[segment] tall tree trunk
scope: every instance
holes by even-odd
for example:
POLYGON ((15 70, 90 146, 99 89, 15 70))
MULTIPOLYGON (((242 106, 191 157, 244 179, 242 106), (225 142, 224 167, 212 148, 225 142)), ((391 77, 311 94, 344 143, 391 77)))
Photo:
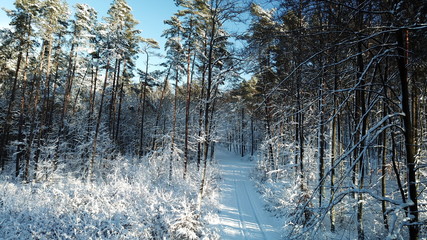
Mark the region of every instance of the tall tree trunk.
POLYGON ((245 125, 244 121, 245 115, 245 111, 243 107, 242 106, 241 113, 241 157, 244 157, 245 153, 245 149, 244 132, 245 125))
POLYGON ((23 131, 25 123, 26 107, 26 100, 27 78, 27 73, 29 61, 29 48, 27 48, 25 60, 25 63, 23 71, 23 80, 21 92, 20 106, 20 110, 18 128, 18 141, 21 141, 20 142, 17 148, 17 153, 15 171, 15 176, 18 177, 20 173, 21 161, 24 154, 23 150, 21 149, 26 145, 22 142, 24 141, 23 136, 23 131))
MULTIPOLYGON (((155 150, 156 148, 156 137, 158 128, 160 123, 160 119, 162 111, 163 104, 166 92, 167 84, 168 84, 169 76, 171 70, 171 66, 169 66, 168 71, 165 78, 162 89, 161 96, 158 108, 156 112, 156 119, 155 123, 154 132, 152 139, 152 148, 150 149, 155 150)), ((164 129, 166 128, 164 127, 163 127, 164 129)))
POLYGON ((75 56, 74 52, 75 46, 74 42, 71 46, 70 53, 68 57, 68 61, 67 74, 64 92, 62 108, 62 111, 60 120, 60 124, 58 132, 58 141, 57 139, 54 161, 55 168, 56 168, 57 162, 59 155, 59 151, 60 151, 59 147, 65 134, 64 127, 65 127, 65 123, 68 110, 69 101, 70 99, 73 82, 73 81, 75 74, 76 64, 74 60, 75 56))
MULTIPOLYGON (((382 143, 381 164, 381 195, 384 199, 386 196, 386 184, 387 180, 386 169, 387 149, 387 132, 385 129, 382 134, 382 139, 381 137, 382 143)), ((387 215, 387 210, 386 201, 382 201, 381 204, 383 219, 383 223, 385 227, 386 231, 387 230, 389 229, 387 215)), ((384 102, 383 111, 383 117, 384 119, 387 115, 386 107, 384 102)))
POLYGON ((418 239, 419 232, 418 222, 419 218, 416 179, 416 166, 415 138, 413 130, 413 124, 414 120, 410 118, 415 116, 411 116, 410 100, 411 98, 409 89, 408 70, 407 68, 408 60, 408 30, 401 29, 396 32, 397 44, 398 45, 397 52, 398 54, 397 59, 402 95, 402 110, 404 114, 403 118, 405 145, 406 157, 407 179, 408 201, 412 203, 407 210, 410 224, 408 227, 409 229, 409 239, 413 240, 418 239))
POLYGON ((47 57, 47 63, 45 77, 45 84, 43 93, 43 97, 41 117, 39 130, 37 136, 37 142, 36 151, 34 156, 35 168, 34 173, 34 177, 37 181, 37 175, 40 155, 41 153, 41 148, 43 144, 43 140, 45 140, 46 139, 45 134, 45 127, 47 119, 48 111, 48 104, 50 92, 51 73, 51 61, 53 36, 49 38, 47 48, 48 48, 47 57))
MULTIPOLYGON (((29 63, 29 56, 31 44, 30 43, 30 37, 32 33, 31 25, 32 19, 29 15, 25 20, 28 26, 30 27, 28 32, 26 35, 26 42, 28 45, 24 46, 26 54, 25 53, 25 58, 22 81, 21 93, 20 106, 20 110, 18 126, 18 141, 20 142, 17 148, 17 153, 15 165, 15 176, 18 177, 20 173, 21 163, 24 153, 22 149, 25 145, 23 142, 24 141, 23 136, 23 130, 25 123, 25 117, 27 109, 26 108, 26 100, 27 78, 28 78, 27 74, 29 63)), ((0 154, 2 152, 0 149, 0 154)))
POLYGON ((300 187, 301 191, 305 192, 304 181, 304 128, 303 123, 304 125, 304 116, 302 107, 301 90, 300 83, 302 79, 301 73, 302 72, 298 71, 298 79, 299 79, 297 83, 297 111, 296 115, 297 117, 296 134, 298 146, 298 157, 299 163, 297 163, 299 168, 299 174, 298 181, 300 181, 300 187))
MULTIPOLYGON (((358 127, 356 126, 356 130, 355 143, 357 144, 366 133, 367 123, 367 117, 365 99, 365 76, 363 76, 364 69, 364 65, 362 47, 362 39, 357 44, 357 50, 358 54, 356 58, 358 70, 357 73, 358 89, 361 89, 356 91, 356 124, 361 125, 361 129, 357 129, 358 127)), ((363 148, 365 148, 365 141, 362 141, 359 146, 357 146, 355 154, 355 161, 357 161, 359 174, 358 181, 358 187, 361 191, 364 187, 365 165, 365 159, 363 151, 363 148)), ((365 235, 363 219, 363 205, 364 199, 363 194, 359 192, 357 198, 358 202, 357 207, 357 220, 358 240, 365 240, 365 235)), ((362 30, 362 26, 364 26, 364 14, 361 9, 365 6, 365 2, 362 0, 357 1, 359 11, 356 16, 356 22, 358 30, 362 30)))
MULTIPOLYGON (((199 122, 198 131, 198 139, 201 139, 203 127, 203 105, 201 102, 199 110, 199 119, 198 124, 199 122)), ((197 169, 200 170, 201 161, 202 155, 202 144, 199 140, 198 142, 197 147, 197 169)), ((201 94, 200 98, 203 99, 205 96, 205 70, 203 70, 201 80, 202 80, 201 87, 201 94)), ((203 69, 205 68, 204 66, 203 69)))
POLYGON ((325 183, 324 179, 323 181, 325 168, 324 165, 325 146, 324 119, 324 106, 323 108, 324 102, 323 89, 324 85, 323 78, 323 72, 322 75, 319 79, 319 83, 318 98, 318 109, 319 113, 318 124, 318 150, 319 172, 319 182, 320 186, 319 191, 319 208, 323 207, 322 206, 322 200, 324 196, 324 181, 325 183))
POLYGON ((203 131, 204 129, 203 152, 203 164, 202 177, 198 197, 198 206, 197 208, 199 212, 201 209, 206 179, 207 172, 207 168, 208 152, 211 139, 210 138, 209 125, 210 127, 209 116, 211 99, 211 95, 213 80, 213 52, 215 45, 216 27, 216 14, 211 19, 211 29, 209 39, 209 43, 208 60, 207 67, 208 73, 207 78, 206 93, 205 97, 204 120, 204 126, 203 131))
POLYGON ((118 111, 117 118, 116 126, 115 130, 116 130, 115 134, 115 138, 114 139, 117 145, 121 148, 121 144, 119 134, 120 136, 120 130, 121 116, 122 104, 124 96, 124 83, 122 80, 120 88, 119 101, 118 111))
POLYGON ((90 108, 91 118, 93 118, 94 109, 95 105, 96 95, 97 90, 96 92, 98 78, 99 64, 97 64, 95 68, 95 72, 93 78, 93 85, 91 97, 90 108))
MULTIPOLYGON (((337 100, 335 94, 333 98, 334 104, 332 124, 331 147, 331 158, 330 185, 330 202, 333 202, 335 194, 335 162, 337 155, 338 157, 337 146, 337 119, 336 115, 337 103, 336 105, 337 100)), ((331 232, 335 232, 335 210, 333 205, 331 205, 330 212, 330 228, 331 232)), ((336 82, 335 85, 336 87, 336 82)))
POLYGON ((255 145, 254 138, 254 126, 253 122, 254 120, 252 115, 251 118, 250 122, 251 126, 251 156, 255 155, 254 154, 254 150, 255 146, 253 145, 255 145))
MULTIPOLYGON (((413 147, 414 149, 413 151, 416 156, 418 154, 419 146, 419 141, 418 143, 419 135, 418 131, 419 127, 419 99, 420 99, 418 87, 417 82, 418 72, 414 71, 412 75, 411 84, 412 82, 412 89, 411 104, 412 108, 411 111, 412 123, 413 135, 414 143, 413 147)), ((408 40, 408 35, 407 38, 408 40)))
MULTIPOLYGON (((55 71, 53 79, 53 83, 50 85, 53 85, 52 93, 52 97, 48 98, 47 105, 47 112, 46 128, 48 129, 52 129, 54 111, 55 109, 55 102, 56 96, 57 84, 59 77, 60 54, 61 45, 63 44, 62 40, 63 38, 62 34, 60 34, 57 41, 58 41, 55 50, 53 63, 55 71)), ((56 159, 54 158, 53 162, 53 166, 56 171, 56 159)))
POLYGON ((104 81, 103 88, 102 88, 100 104, 98 112, 97 122, 96 124, 95 133, 92 144, 92 153, 91 158, 89 163, 88 176, 88 181, 92 181, 96 154, 97 154, 97 138, 98 138, 101 121, 105 92, 107 84, 108 77, 110 65, 110 61, 108 59, 106 66, 104 81))
POLYGON ((192 76, 191 71, 191 49, 192 48, 188 47, 187 60, 187 94, 186 98, 185 119, 185 129, 184 150, 184 169, 183 178, 185 179, 186 177, 188 165, 188 154, 189 148, 188 150, 189 126, 190 111, 191 93, 191 80, 192 76))
MULTIPOLYGON (((197 146, 197 170, 199 171, 200 169, 202 156, 203 146, 201 141, 200 140, 202 138, 203 126, 203 113, 204 106, 203 99, 205 99, 206 79, 206 73, 208 69, 206 68, 211 67, 204 62, 203 62, 201 67, 202 71, 201 78, 201 88, 200 99, 199 114, 198 139, 199 139, 197 146)), ((209 54, 208 41, 208 37, 207 33, 205 33, 203 41, 203 52, 204 56, 208 55, 209 54)))
MULTIPOLYGON (((214 131, 215 125, 214 119, 214 115, 217 99, 218 98, 213 97, 212 99, 210 121, 209 132, 211 135, 214 131)), ((213 141, 211 141, 210 146, 210 157, 209 157, 211 161, 214 159, 215 142, 213 141)), ((217 96, 219 90, 217 85, 216 85, 213 96, 217 96)))
POLYGON ((75 42, 76 38, 77 38, 76 33, 76 29, 73 33, 73 40, 68 58, 68 62, 66 80, 65 87, 62 110, 60 126, 60 135, 62 135, 65 122, 64 123, 67 114, 69 101, 70 101, 71 92, 72 90, 73 80, 75 76, 76 62, 75 58, 76 59, 77 55, 75 54, 75 50, 77 46, 75 42))
MULTIPOLYGON (((305 193, 304 180, 304 151, 304 115, 302 110, 301 85, 303 79, 302 76, 302 70, 297 68, 297 82, 296 86, 297 96, 297 131, 298 141, 297 139, 298 144, 299 162, 299 178, 301 191, 305 193)), ((302 38, 301 40, 302 35, 300 31, 302 31, 303 25, 303 12, 304 8, 302 0, 299 0, 298 19, 298 29, 300 30, 298 33, 298 38, 297 49, 302 52, 302 38)), ((300 63, 301 61, 300 56, 297 56, 296 63, 300 63)))
MULTIPOLYGON (((386 180, 387 174, 386 175, 387 167, 387 133, 387 129, 384 129, 383 133, 382 134, 382 141, 381 164, 381 174, 382 172, 381 181, 381 195, 384 199, 386 197, 387 183, 387 178, 386 180)), ((382 200, 381 204, 383 219, 383 223, 386 230, 388 231, 389 229, 387 213, 387 202, 382 200)), ((387 99, 387 89, 386 84, 385 84, 388 79, 388 61, 386 58, 385 68, 383 76, 383 94, 385 99, 387 99)), ((387 117, 388 112, 387 105, 385 101, 384 100, 382 108, 383 114, 383 118, 387 117)))
MULTIPOLYGON (((176 71, 175 82, 174 101, 173 110, 173 114, 171 140, 171 152, 173 153, 175 150, 175 144, 176 130, 177 114, 178 94, 179 71, 179 70, 177 67, 176 71)), ((173 155, 171 155, 169 165, 169 179, 172 180, 173 174, 173 155)))
POLYGON ((26 182, 30 181, 30 166, 31 152, 33 143, 35 136, 35 130, 37 122, 38 110, 37 110, 40 99, 41 83, 42 74, 44 58, 46 46, 44 43, 41 48, 39 63, 40 63, 38 70, 35 70, 33 77, 33 82, 31 86, 30 102, 32 99, 31 120, 30 127, 29 136, 27 140, 27 144, 25 154, 25 162, 26 160, 24 179, 26 182))
MULTIPOLYGON (((87 124, 86 128, 85 139, 86 142, 89 142, 90 135, 93 129, 95 100, 96 91, 96 87, 98 79, 97 77, 98 77, 99 64, 97 63, 94 71, 93 67, 94 69, 94 63, 90 63, 91 73, 91 84, 90 88, 89 105, 89 109, 88 116, 86 120, 87 124)), ((85 147, 85 151, 82 155, 82 159, 89 159, 90 153, 90 146, 85 147)), ((92 61, 94 60, 92 57, 92 61)))
POLYGON ((390 136, 391 142, 391 157, 393 170, 395 174, 398 187, 402 200, 403 204, 407 202, 405 194, 405 192, 402 181, 401 180, 400 174, 397 163, 397 151, 394 132, 391 132, 391 138, 390 136))
POLYGON ((8 144, 9 140, 9 131, 11 127, 12 123, 12 111, 16 95, 16 91, 18 79, 19 77, 19 73, 21 69, 21 65, 23 54, 23 53, 22 49, 19 53, 18 57, 17 64, 15 71, 13 83, 11 92, 11 96, 10 96, 7 110, 6 117, 3 127, 3 131, 2 136, 0 142, 0 172, 3 171, 7 154, 6 145, 8 144))
POLYGON ((57 92, 57 88, 58 84, 57 84, 59 77, 59 56, 58 56, 55 61, 55 72, 53 81, 52 98, 51 96, 50 104, 48 108, 48 114, 47 127, 48 129, 52 129, 53 122, 54 118, 55 104, 55 100, 57 96, 56 94, 57 92))
POLYGON ((115 63, 113 75, 113 81, 111 90, 111 94, 109 110, 109 129, 111 138, 114 139, 115 128, 116 102, 116 95, 119 83, 120 62, 121 60, 116 58, 115 63))
MULTIPOLYGON (((119 100, 119 104, 118 109, 116 126, 115 131, 114 139, 116 143, 119 147, 120 149, 122 148, 119 136, 120 136, 120 132, 121 114, 122 104, 124 96, 124 80, 122 80, 120 87, 119 100)), ((123 63, 123 69, 122 76, 125 77, 126 75, 126 65, 127 63, 126 58, 123 63)))
MULTIPOLYGON (((363 150, 365 146, 365 141, 359 142, 366 133, 367 123, 367 119, 365 99, 365 93, 364 86, 365 82, 362 73, 364 69, 364 66, 362 54, 362 44, 360 41, 358 44, 358 51, 359 53, 357 57, 358 72, 357 77, 360 82, 359 90, 356 90, 356 109, 357 115, 356 122, 357 124, 361 123, 361 129, 356 129, 355 144, 359 144, 359 145, 356 149, 355 161, 358 160, 358 171, 359 175, 358 180, 358 187, 360 190, 364 188, 365 164, 365 160, 363 150)), ((358 196, 357 219, 358 227, 358 240, 364 240, 365 236, 363 220, 363 203, 364 199, 362 193, 359 193, 358 196)))
POLYGON ((142 84, 141 82, 142 100, 141 117, 140 126, 140 130, 139 149, 139 155, 140 157, 144 155, 144 135, 145 117, 146 99, 146 90, 147 80, 146 78, 142 84))
MULTIPOLYGON (((265 105, 265 120, 268 142, 269 140, 268 147, 268 163, 269 169, 267 170, 271 171, 275 170, 274 158, 273 151, 273 147, 271 141, 272 137, 271 120, 272 122, 270 103, 269 97, 267 97, 265 105)), ((273 178, 273 174, 271 177, 273 178)))

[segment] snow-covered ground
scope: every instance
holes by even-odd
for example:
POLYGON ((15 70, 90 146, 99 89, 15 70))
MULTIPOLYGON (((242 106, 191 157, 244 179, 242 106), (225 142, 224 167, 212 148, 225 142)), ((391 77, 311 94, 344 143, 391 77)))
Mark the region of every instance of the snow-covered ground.
POLYGON ((253 185, 253 183, 250 178, 250 172, 254 167, 255 162, 251 162, 246 158, 242 158, 233 153, 228 151, 224 148, 219 148, 216 152, 216 159, 220 165, 222 180, 220 183, 221 198, 219 206, 220 210, 219 217, 215 223, 221 231, 220 234, 222 239, 280 239, 280 225, 279 220, 264 210, 263 201, 253 185))

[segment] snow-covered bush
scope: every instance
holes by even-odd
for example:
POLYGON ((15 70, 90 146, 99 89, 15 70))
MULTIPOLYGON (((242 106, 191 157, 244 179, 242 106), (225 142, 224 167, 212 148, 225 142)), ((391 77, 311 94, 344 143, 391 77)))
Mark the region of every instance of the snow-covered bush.
MULTIPOLYGON (((170 180, 166 173, 159 174, 160 168, 169 169, 169 159, 159 154, 151 154, 144 158, 129 158, 118 156, 108 162, 109 166, 95 181, 89 182, 82 178, 77 178, 74 174, 55 176, 46 181, 21 183, 5 177, 0 178, 0 236, 4 239, 176 239, 194 239, 203 238, 210 239, 210 236, 215 236, 215 232, 207 226, 204 217, 214 211, 214 207, 207 207, 200 213, 195 212, 196 207, 195 200, 197 195, 199 175, 195 169, 189 169, 190 174, 184 181, 181 174, 177 174, 170 180)), ((211 199, 205 203, 210 204, 217 199, 208 195, 216 194, 209 180, 206 199, 211 199)), ((179 172, 181 162, 173 161, 173 170, 179 172)))
MULTIPOLYGON (((294 145, 281 142, 274 138, 263 142, 257 156, 258 163, 252 174, 258 189, 265 201, 265 209, 269 211, 283 219, 283 235, 291 239, 357 239, 358 230, 357 213, 359 203, 358 199, 359 191, 362 196, 364 232, 366 239, 404 239, 408 234, 407 225, 410 219, 405 215, 408 204, 401 200, 401 195, 393 173, 387 174, 386 178, 387 184, 387 194, 385 198, 381 198, 381 181, 382 173, 371 170, 365 180, 366 184, 363 189, 359 189, 355 186, 351 177, 352 173, 349 161, 342 159, 341 165, 335 169, 336 176, 333 194, 331 190, 330 175, 323 183, 324 189, 323 193, 322 204, 319 203, 319 194, 321 185, 319 184, 317 154, 315 150, 309 145, 305 146, 304 165, 304 179, 300 178, 300 166, 294 162, 292 149, 296 149, 294 145), (386 203, 387 228, 385 228, 381 203, 383 199, 386 203), (333 229, 331 231, 331 214, 333 210, 333 229)), ((425 219, 425 200, 421 192, 418 203, 421 210, 420 213, 421 219, 425 219)), ((420 231, 421 238, 426 236, 426 227, 421 224, 420 231)), ((425 171, 421 169, 420 178, 426 176, 425 171)), ((330 163, 325 163, 325 169, 330 169, 330 163)))
POLYGON ((194 240, 199 239, 202 235, 202 225, 199 220, 200 216, 196 213, 195 208, 195 203, 187 203, 183 202, 178 218, 172 223, 171 228, 171 239, 194 240))

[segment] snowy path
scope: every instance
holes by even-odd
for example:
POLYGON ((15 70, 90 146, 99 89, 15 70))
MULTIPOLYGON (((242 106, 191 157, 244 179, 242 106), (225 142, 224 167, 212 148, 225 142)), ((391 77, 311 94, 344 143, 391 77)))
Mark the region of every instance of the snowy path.
POLYGON ((249 178, 249 174, 254 165, 254 163, 240 157, 233 153, 229 152, 223 148, 219 148, 216 154, 216 159, 220 164, 223 180, 221 184, 221 195, 219 219, 219 223, 221 230, 221 239, 229 240, 230 239, 266 239, 271 240, 280 239, 280 225, 277 219, 272 216, 267 212, 263 210, 263 202, 259 194, 255 189, 252 182, 249 178))

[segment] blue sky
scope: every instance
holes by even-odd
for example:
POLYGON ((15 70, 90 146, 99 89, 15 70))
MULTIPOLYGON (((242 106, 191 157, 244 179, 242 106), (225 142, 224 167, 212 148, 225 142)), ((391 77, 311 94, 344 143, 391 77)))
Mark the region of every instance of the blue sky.
MULTIPOLYGON (((161 35, 165 26, 162 21, 170 18, 178 9, 175 5, 173 0, 127 0, 127 3, 132 7, 134 16, 139 22, 138 29, 142 31, 142 37, 147 38, 152 38, 159 42, 160 46, 163 48, 165 40, 161 35)), ((77 3, 85 3, 92 7, 98 12, 98 16, 103 17, 107 15, 107 12, 113 0, 65 0, 69 5, 71 10, 74 11, 73 6, 77 3)), ((0 28, 8 27, 10 20, 3 10, 0 10, 0 28)), ((14 0, 2 0, 0 4, 0 8, 14 9, 14 0)), ((140 56, 137 67, 145 69, 142 65, 145 58, 145 56, 140 56)), ((154 59, 150 62, 155 63, 160 63, 161 59, 154 59)), ((155 67, 151 67, 151 69, 155 69, 155 67)))
MULTIPOLYGON (((143 37, 160 40, 160 36, 164 27, 163 21, 170 18, 177 10, 173 0, 127 0, 128 4, 132 7, 134 16, 140 23, 138 27, 143 31, 143 37)), ((78 3, 84 3, 89 5, 98 11, 98 16, 106 16, 109 8, 113 0, 65 0, 71 7, 78 3)), ((10 20, 2 9, 0 12, 0 27, 7 27, 10 20)), ((14 9, 13 0, 2 0, 0 7, 8 9, 14 9)))
MULTIPOLYGON (((127 2, 132 8, 132 13, 139 22, 138 29, 142 31, 141 36, 145 38, 152 38, 159 42, 161 49, 156 51, 156 52, 164 55, 164 44, 166 40, 161 37, 163 31, 166 27, 163 21, 169 19, 178 9, 173 0, 127 0, 127 2)), ((107 16, 107 12, 113 0, 65 0, 68 4, 73 15, 75 3, 85 3, 92 7, 98 12, 98 16, 101 17, 107 16)), ((150 56, 150 71, 162 68, 157 66, 165 60, 160 57, 150 56)), ((2 9, 0 9, 0 28, 8 27, 10 20, 9 18, 2 9)), ((226 25, 227 30, 232 30, 242 32, 245 28, 245 24, 239 23, 230 23, 226 25)), ((14 0, 1 0, 0 8, 13 9, 14 9, 14 0)), ((140 54, 136 64, 138 68, 145 70, 145 55, 140 54)), ((241 46, 241 44, 236 44, 237 46, 241 46)))

